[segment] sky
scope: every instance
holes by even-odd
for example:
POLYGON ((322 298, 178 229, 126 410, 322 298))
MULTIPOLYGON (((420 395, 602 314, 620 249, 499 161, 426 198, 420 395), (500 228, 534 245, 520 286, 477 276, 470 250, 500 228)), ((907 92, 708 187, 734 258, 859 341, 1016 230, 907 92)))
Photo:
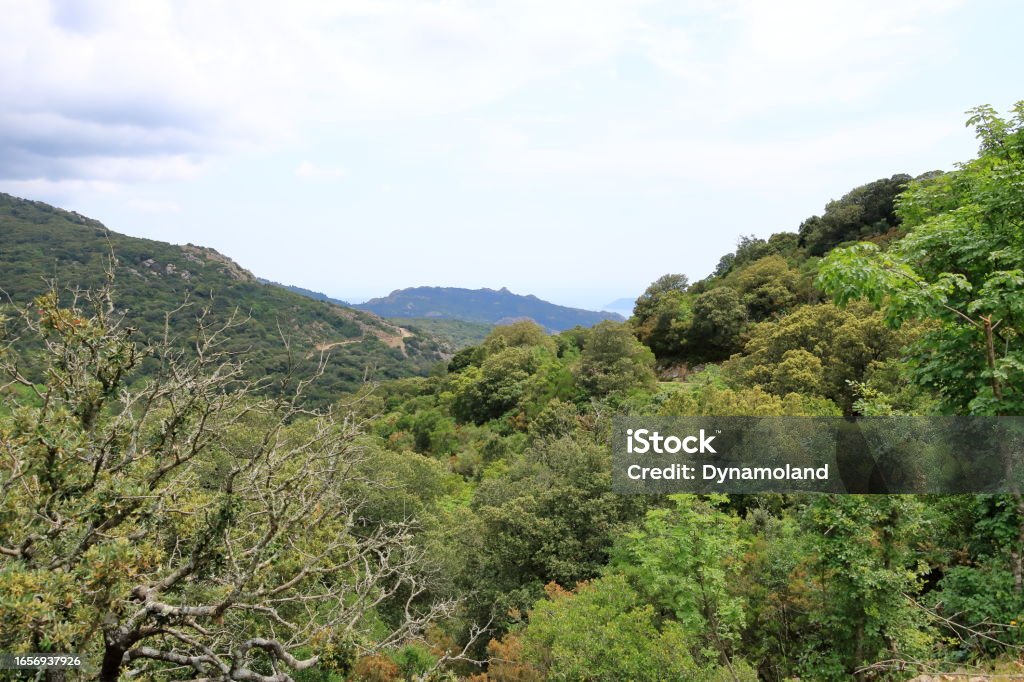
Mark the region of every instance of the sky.
POLYGON ((357 302, 409 286, 503 287, 563 304, 593 308, 636 294, 665 272, 704 278, 743 235, 790 231, 854 187, 891 174, 947 170, 975 155, 977 141, 964 125, 966 109, 987 103, 1004 112, 1024 95, 1019 40, 1024 4, 1013 0, 866 0, 858 2, 759 0, 610 0, 227 2, 216 0, 78 1, 0 0, 0 191, 78 211, 128 235, 215 247, 259 276, 357 302))

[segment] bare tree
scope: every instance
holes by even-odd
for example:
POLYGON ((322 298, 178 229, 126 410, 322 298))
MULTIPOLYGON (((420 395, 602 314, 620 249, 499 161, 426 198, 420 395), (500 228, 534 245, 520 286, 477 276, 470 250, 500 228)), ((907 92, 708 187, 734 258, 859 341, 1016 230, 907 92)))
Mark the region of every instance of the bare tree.
POLYGON ((367 488, 376 484, 366 473, 359 438, 363 425, 351 412, 305 410, 300 397, 310 380, 294 381, 288 399, 263 397, 261 382, 244 379, 241 359, 223 351, 223 340, 242 320, 237 317, 214 324, 202 313, 189 348, 168 335, 144 345, 115 311, 109 289, 76 293, 69 306, 61 307, 56 290, 8 316, 0 364, 5 410, 0 413, 0 550, 0 651, 73 651, 93 660, 101 680, 117 680, 120 675, 169 670, 178 678, 286 682, 293 672, 322 664, 342 670, 355 655, 412 639, 429 623, 452 612, 452 601, 431 599, 411 521, 370 524, 360 512, 367 488), (41 339, 41 360, 28 368, 14 329, 41 339))

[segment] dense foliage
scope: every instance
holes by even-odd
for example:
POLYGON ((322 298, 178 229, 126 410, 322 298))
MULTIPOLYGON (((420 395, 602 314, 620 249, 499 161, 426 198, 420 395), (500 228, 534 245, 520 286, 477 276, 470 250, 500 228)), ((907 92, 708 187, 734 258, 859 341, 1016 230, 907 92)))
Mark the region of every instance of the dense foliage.
POLYGON ((139 410, 145 392, 177 385, 168 360, 118 330, 104 332, 103 309, 89 315, 43 297, 21 318, 22 326, 42 331, 53 361, 39 383, 16 374, 23 342, 7 351, 12 374, 0 419, 1 484, 8 493, 0 513, 0 647, 18 651, 78 648, 161 679, 241 679, 229 663, 239 651, 246 670, 277 680, 475 680, 481 682, 560 680, 899 680, 938 672, 1019 674, 1024 631, 1024 502, 1020 495, 927 496, 791 495, 627 496, 610 493, 610 417, 623 414, 770 415, 1021 414, 1024 251, 1024 107, 1021 103, 1008 121, 981 107, 970 118, 982 141, 979 157, 946 174, 898 175, 858 187, 790 233, 744 238, 705 281, 667 273, 638 298, 632 319, 551 333, 530 321, 498 326, 426 376, 396 379, 339 396, 329 414, 308 415, 231 391, 198 391, 200 405, 178 399, 139 410), (253 549, 271 521, 263 510, 302 503, 319 498, 305 522, 253 549), (305 468, 329 453, 351 464, 335 479, 310 480, 305 468), (261 628, 279 616, 303 632, 279 652, 261 628), (344 562, 376 542, 395 543, 372 561, 344 562), (222 604, 223 623, 181 606, 222 604), (153 627, 147 647, 122 637, 131 627, 153 627), (140 493, 165 465, 176 473, 158 480, 159 499, 140 493), (258 571, 238 573, 240 546, 248 546, 258 571), (262 472, 241 489, 229 484, 235 470, 262 472), (259 600, 279 588, 305 607, 259 600), (401 561, 400 574, 378 569, 381 557, 401 561), (207 424, 188 411, 219 406, 207 424), (108 369, 132 364, 138 382, 108 369), (181 450, 199 428, 201 448, 181 450), (364 606, 343 628, 337 617, 364 606), (124 520, 99 534, 108 518, 124 520))
POLYGON ((404 318, 389 318, 389 322, 400 326, 416 333, 432 337, 440 343, 446 351, 453 353, 466 347, 480 344, 492 329, 493 325, 446 318, 404 318))
POLYGON ((452 608, 450 599, 420 599, 431 579, 406 520, 366 520, 365 505, 381 482, 362 470, 372 461, 358 442, 358 423, 340 409, 315 415, 299 407, 303 381, 291 400, 254 398, 255 385, 244 381, 243 365, 222 349, 223 326, 202 326, 193 357, 168 344, 137 345, 133 328, 121 324, 107 292, 88 294, 79 307, 60 308, 55 293, 37 298, 34 311, 24 311, 19 330, 37 334, 44 345, 46 386, 38 387, 21 373, 16 356, 4 354, 0 367, 8 381, 32 392, 26 400, 14 400, 0 431, 4 468, 0 483, 0 646, 3 650, 75 652, 84 655, 101 681, 185 668, 197 675, 222 679, 274 682, 280 669, 305 670, 323 662, 344 671, 358 651, 403 641, 452 608), (147 357, 156 367, 133 386, 126 382, 147 357), (406 603, 403 610, 389 615, 387 605, 394 598, 406 603))

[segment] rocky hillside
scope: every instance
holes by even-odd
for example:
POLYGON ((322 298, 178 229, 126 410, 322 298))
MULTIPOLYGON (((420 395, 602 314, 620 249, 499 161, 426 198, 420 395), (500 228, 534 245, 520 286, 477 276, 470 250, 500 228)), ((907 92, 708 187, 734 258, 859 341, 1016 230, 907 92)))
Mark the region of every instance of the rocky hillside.
POLYGON ((97 221, 53 206, 0 193, 0 284, 4 301, 24 305, 48 289, 52 280, 67 297, 71 289, 100 286, 111 253, 116 258, 115 303, 143 338, 162 333, 166 312, 177 308, 188 299, 190 305, 172 316, 172 333, 187 339, 194 332, 196 313, 208 307, 214 319, 225 319, 236 310, 248 320, 234 331, 229 348, 242 353, 252 376, 278 374, 292 362, 299 375, 312 371, 322 351, 331 354, 326 371, 309 396, 317 402, 327 402, 343 391, 354 389, 366 378, 395 378, 424 373, 443 357, 442 349, 432 336, 407 330, 367 312, 312 299, 281 287, 262 283, 252 273, 213 249, 188 244, 181 246, 117 234, 97 221), (282 336, 287 337, 293 350, 290 355, 282 336))

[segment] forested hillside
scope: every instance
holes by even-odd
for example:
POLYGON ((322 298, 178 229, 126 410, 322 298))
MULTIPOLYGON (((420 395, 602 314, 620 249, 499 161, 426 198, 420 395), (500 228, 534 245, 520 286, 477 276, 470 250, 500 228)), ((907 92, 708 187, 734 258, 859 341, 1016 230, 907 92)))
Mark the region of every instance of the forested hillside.
POLYGON ((481 343, 495 325, 464 321, 455 319, 437 318, 407 318, 395 317, 388 320, 393 323, 414 331, 420 331, 438 340, 446 349, 453 352, 469 346, 481 343))
POLYGON ((605 320, 623 320, 617 313, 591 311, 556 305, 530 295, 517 295, 504 288, 499 290, 440 287, 417 287, 395 291, 385 297, 372 299, 356 307, 387 318, 431 318, 452 319, 481 324, 501 324, 528 318, 550 331, 562 331, 577 326, 591 326, 605 320))
MULTIPOLYGON (((419 330, 439 341, 446 352, 453 352, 467 346, 481 342, 494 325, 477 322, 470 322, 459 319, 444 317, 390 317, 392 324, 412 330, 419 330)), ((328 296, 322 293, 291 285, 286 285, 266 280, 259 280, 264 283, 274 285, 316 300, 323 301, 346 307, 353 307, 349 303, 328 296)))
POLYGON ((0 516, 0 651, 80 651, 95 661, 102 678, 259 680, 473 680, 479 682, 658 680, 927 680, 936 673, 1020 677, 1024 632, 1024 500, 1020 495, 619 495, 611 492, 610 420, 614 415, 1021 415, 1024 360, 1024 101, 1005 119, 983 106, 968 119, 980 138, 979 156, 950 172, 872 180, 835 200, 788 233, 744 238, 702 282, 671 273, 657 278, 636 302, 633 318, 551 333, 529 321, 497 326, 478 344, 462 349, 428 376, 402 378, 339 395, 323 413, 230 391, 230 367, 214 354, 183 368, 169 350, 148 374, 131 335, 112 326, 103 306, 72 309, 45 298, 6 333, 38 334, 50 360, 43 387, 18 379, 17 353, 8 350, 1 365, 17 387, 0 422, 3 499, 0 516))
POLYGON ((7 299, 23 306, 48 290, 52 281, 65 302, 70 301, 70 288, 95 288, 105 281, 108 263, 115 258, 116 307, 126 315, 126 324, 137 327, 140 341, 164 335, 165 314, 172 312, 169 332, 185 346, 195 339, 197 315, 209 308, 206 325, 224 324, 232 315, 239 324, 228 337, 229 349, 244 354, 249 377, 282 376, 291 366, 297 377, 314 372, 322 353, 329 356, 324 373, 308 397, 317 403, 333 399, 340 391, 354 389, 367 378, 384 379, 423 373, 443 357, 436 341, 427 335, 413 334, 368 313, 325 302, 319 302, 277 286, 261 283, 248 271, 212 249, 189 245, 179 246, 117 234, 96 221, 40 203, 0 194, 0 286, 7 299))

